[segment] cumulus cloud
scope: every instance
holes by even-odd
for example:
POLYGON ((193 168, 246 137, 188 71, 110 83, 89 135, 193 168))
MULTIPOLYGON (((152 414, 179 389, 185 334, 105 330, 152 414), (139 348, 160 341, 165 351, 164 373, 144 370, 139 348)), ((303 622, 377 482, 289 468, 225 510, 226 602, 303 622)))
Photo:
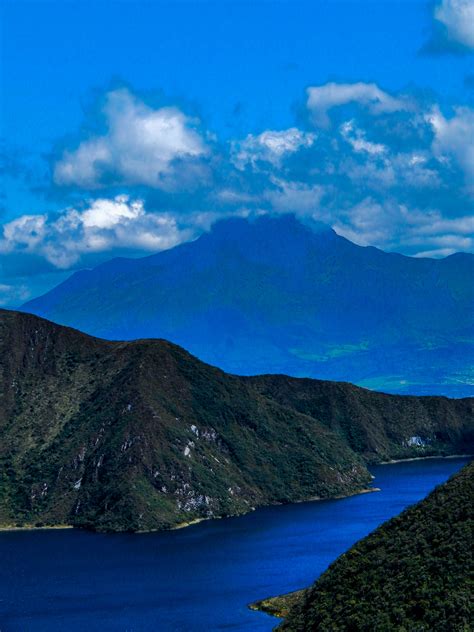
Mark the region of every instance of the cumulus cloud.
POLYGON ((474 184, 474 148, 469 141, 474 135, 474 111, 467 107, 452 108, 449 114, 436 105, 417 102, 415 98, 387 94, 374 84, 329 84, 308 90, 308 108, 313 117, 300 126, 279 130, 271 129, 218 143, 209 132, 200 130, 196 122, 176 108, 152 109, 127 91, 115 91, 107 96, 105 112, 107 133, 85 139, 77 148, 65 152, 55 169, 55 182, 77 187, 65 192, 75 200, 87 189, 102 188, 94 195, 87 191, 88 202, 66 204, 57 212, 24 214, 0 226, 0 248, 4 272, 0 279, 0 303, 9 304, 15 300, 13 275, 21 286, 25 273, 63 275, 68 268, 94 264, 118 254, 144 254, 165 249, 196 236, 218 219, 228 216, 289 212, 333 226, 337 232, 358 243, 418 256, 441 256, 473 248, 474 184), (347 104, 357 104, 348 112, 344 108, 334 117, 333 108, 347 104), (203 164, 212 165, 212 178, 202 177, 203 164), (193 182, 191 190, 183 185, 193 182))
POLYGON ((377 200, 369 197, 339 215, 333 226, 337 232, 354 242, 366 246, 375 244, 387 250, 403 251, 417 257, 444 257, 459 251, 471 251, 474 247, 474 219, 472 215, 449 219, 443 217, 439 211, 410 208, 394 199, 377 200))
POLYGON ((428 188, 437 189, 441 186, 441 179, 437 170, 429 166, 430 156, 425 150, 416 152, 385 152, 381 154, 370 154, 360 158, 350 155, 341 160, 339 167, 340 173, 345 174, 352 183, 358 183, 374 191, 385 191, 389 189, 404 187, 411 189, 423 190, 428 188))
POLYGON ((302 182, 279 179, 273 179, 272 183, 275 187, 268 190, 263 193, 263 197, 270 202, 270 207, 272 211, 285 213, 294 212, 300 215, 305 215, 310 214, 319 220, 321 201, 325 193, 324 187, 316 184, 309 184, 302 182))
POLYGON ((434 7, 434 19, 444 27, 447 39, 459 44, 470 49, 474 49, 474 4, 473 0, 442 0, 434 7))
POLYGON ((250 164, 254 166, 260 161, 270 163, 278 167, 284 158, 299 151, 304 148, 312 146, 316 139, 316 134, 311 132, 305 132, 294 127, 289 129, 279 131, 269 130, 257 135, 250 134, 242 141, 232 141, 231 146, 231 157, 233 162, 240 170, 250 164))
POLYGON ((433 150, 440 160, 454 159, 460 166, 464 173, 467 186, 474 190, 474 110, 467 107, 459 107, 455 109, 455 115, 449 119, 444 117, 438 107, 435 107, 427 117, 433 128, 435 135, 433 143, 433 150))
POLYGON ((355 103, 367 108, 373 115, 408 110, 413 106, 406 98, 394 97, 382 90, 374 83, 366 83, 360 82, 347 84, 330 82, 326 84, 307 88, 307 107, 310 112, 313 123, 319 127, 326 128, 330 127, 330 120, 329 113, 333 108, 351 103, 355 103))
POLYGON ((197 161, 209 152, 203 137, 197 128, 199 122, 187 116, 176 107, 150 108, 125 89, 118 89, 107 94, 103 112, 107 126, 107 133, 102 136, 92 137, 82 141, 75 150, 66 150, 54 167, 54 180, 57 184, 92 189, 112 184, 143 185, 154 188, 174 188, 182 171, 182 162, 188 163, 187 170, 199 175, 197 161))
POLYGON ((179 229, 175 220, 171 215, 146 212, 142 200, 131 200, 126 196, 118 196, 113 199, 96 199, 83 209, 69 208, 59 214, 23 215, 3 225, 3 235, 0 241, 0 253, 5 254, 18 253, 40 255, 57 268, 66 269, 75 264, 82 256, 119 249, 146 251, 153 252, 172 247, 190 236, 189 232, 179 229))

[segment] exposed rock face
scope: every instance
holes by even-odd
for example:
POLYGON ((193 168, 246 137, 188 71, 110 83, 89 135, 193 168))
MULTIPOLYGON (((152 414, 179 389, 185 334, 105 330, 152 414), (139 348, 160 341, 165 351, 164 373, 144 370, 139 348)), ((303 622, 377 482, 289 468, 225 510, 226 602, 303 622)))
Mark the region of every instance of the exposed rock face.
POLYGON ((194 519, 246 512, 259 505, 346 494, 365 487, 371 479, 364 463, 398 457, 473 451, 473 401, 391 396, 374 393, 347 384, 295 379, 282 376, 241 377, 229 375, 199 361, 179 347, 160 339, 109 343, 30 315, 0 310, 0 524, 70 524, 102 530, 135 530, 168 528, 194 519))

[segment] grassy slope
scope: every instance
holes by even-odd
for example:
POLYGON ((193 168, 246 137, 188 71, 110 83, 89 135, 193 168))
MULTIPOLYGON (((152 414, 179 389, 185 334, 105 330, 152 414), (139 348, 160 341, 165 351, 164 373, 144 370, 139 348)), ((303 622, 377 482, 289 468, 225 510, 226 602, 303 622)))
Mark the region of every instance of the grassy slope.
POLYGON ((367 485, 369 477, 364 461, 431 453, 447 453, 472 449, 473 401, 438 398, 397 398, 371 393, 352 386, 274 376, 244 378, 228 375, 197 360, 180 348, 165 341, 105 342, 30 315, 2 310, 0 316, 0 525, 67 523, 102 530, 134 530, 166 528, 192 519, 241 513, 258 505, 350 493, 367 485), (407 445, 411 436, 423 436, 425 448, 407 445))
POLYGON ((301 632, 310 630, 335 631, 353 630, 371 632, 382 630, 404 631, 465 632, 474 628, 474 611, 472 601, 474 563, 472 549, 474 537, 474 462, 444 484, 438 487, 425 499, 384 524, 337 559, 309 590, 260 602, 254 606, 273 614, 287 617, 279 629, 291 632, 301 632))

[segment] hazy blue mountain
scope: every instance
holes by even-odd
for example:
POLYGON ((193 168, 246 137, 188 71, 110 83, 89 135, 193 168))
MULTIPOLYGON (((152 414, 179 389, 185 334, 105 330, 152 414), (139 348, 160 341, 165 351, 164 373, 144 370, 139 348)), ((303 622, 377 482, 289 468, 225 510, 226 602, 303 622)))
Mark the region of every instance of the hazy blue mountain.
POLYGON ((116 258, 91 270, 80 271, 48 293, 27 303, 22 309, 97 336, 113 339, 163 337, 178 343, 203 360, 236 374, 279 373, 349 381, 388 392, 435 393, 457 396, 473 395, 474 335, 474 255, 458 253, 441 260, 414 258, 356 245, 327 228, 305 226, 290 215, 277 218, 265 216, 255 220, 233 219, 222 221, 198 239, 152 256, 138 259, 116 258))

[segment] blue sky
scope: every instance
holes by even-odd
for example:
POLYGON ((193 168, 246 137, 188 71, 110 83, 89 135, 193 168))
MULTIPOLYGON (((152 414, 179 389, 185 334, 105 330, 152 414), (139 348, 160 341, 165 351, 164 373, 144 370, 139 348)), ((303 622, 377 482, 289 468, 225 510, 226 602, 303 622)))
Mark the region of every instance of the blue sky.
POLYGON ((289 211, 326 222, 355 242, 420 256, 445 256, 457 250, 471 250, 474 185, 474 67, 474 4, 472 0, 408 1, 247 2, 71 1, 30 2, 2 0, 1 120, 3 183, 0 217, 0 304, 13 305, 56 284, 74 270, 122 254, 137 256, 193 238, 220 216, 289 211))

